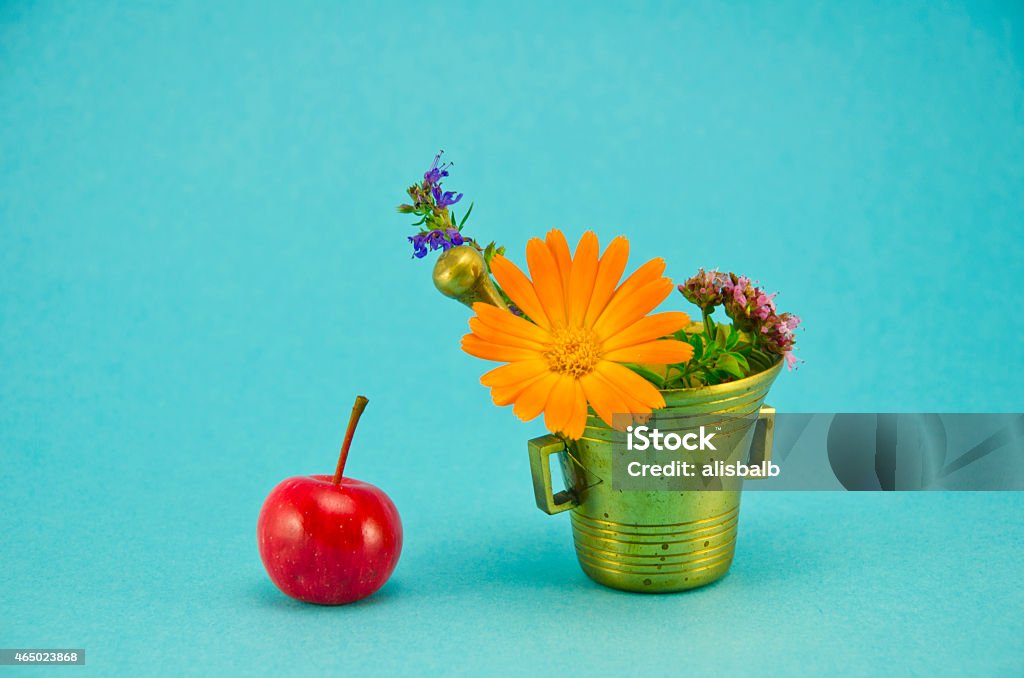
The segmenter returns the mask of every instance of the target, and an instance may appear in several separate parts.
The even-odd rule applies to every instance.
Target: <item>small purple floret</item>
[[[459,202],[463,196],[462,192],[456,195],[454,191],[442,191],[441,187],[435,184],[432,188],[432,194],[434,198],[436,207],[439,209],[444,209]]]
[[[447,237],[451,244],[456,246],[464,244],[465,240],[459,231],[455,228],[451,228],[446,230]]]
[[[437,184],[445,177],[449,175],[447,168],[451,166],[451,163],[440,163],[444,151],[442,149],[435,157],[431,166],[424,174],[424,181],[429,187]]]
[[[417,258],[421,258],[425,257],[428,251],[427,248],[427,238],[426,234],[416,234],[416,235],[408,237],[409,242],[413,244],[414,248],[414,256]]]

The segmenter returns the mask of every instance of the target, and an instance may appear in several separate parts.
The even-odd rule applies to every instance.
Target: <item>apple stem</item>
[[[346,433],[341,449],[337,466],[333,479],[333,485],[340,485],[343,475],[344,469],[351,444],[357,424],[368,402],[366,397],[361,395],[356,397],[355,403],[352,410]]]

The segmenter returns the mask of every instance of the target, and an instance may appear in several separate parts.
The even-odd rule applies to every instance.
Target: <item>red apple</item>
[[[297,600],[326,605],[339,605],[365,598],[380,589],[388,579],[396,566],[402,546],[402,529],[397,509],[385,493],[371,484],[342,476],[357,421],[368,401],[360,395],[356,401],[334,476],[318,475],[287,478],[276,486],[265,500],[258,519],[257,533],[261,558],[270,578],[281,591]]]

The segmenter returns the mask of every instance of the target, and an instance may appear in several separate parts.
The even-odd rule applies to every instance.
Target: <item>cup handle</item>
[[[761,405],[755,425],[754,434],[751,449],[750,464],[759,464],[763,461],[771,462],[773,443],[776,409],[768,405]]]
[[[553,494],[549,457],[553,454],[563,452],[566,448],[563,440],[553,435],[545,435],[528,441],[528,449],[535,496],[538,508],[550,515],[560,513],[578,506],[578,501],[574,493],[568,489]]]

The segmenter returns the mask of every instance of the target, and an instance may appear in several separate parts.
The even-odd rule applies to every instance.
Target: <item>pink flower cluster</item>
[[[793,352],[795,344],[795,331],[801,321],[799,317],[790,313],[783,313],[778,315],[772,314],[764,320],[759,329],[762,340],[762,345],[769,351],[783,356],[790,370],[794,369],[798,361]]]
[[[799,317],[789,313],[778,314],[774,299],[777,293],[769,294],[754,284],[749,278],[730,273],[700,269],[697,274],[677,287],[684,297],[701,308],[705,314],[710,315],[716,306],[722,305],[738,329],[753,333],[759,338],[759,342],[766,350],[784,357],[789,369],[793,369],[798,360],[793,353],[795,342],[795,331],[801,322]]]
[[[715,307],[723,304],[724,299],[723,292],[727,285],[732,285],[728,274],[721,273],[715,270],[707,271],[701,268],[698,273],[682,284],[677,287],[685,298],[704,310],[710,311]]]
[[[759,324],[775,314],[776,310],[774,299],[777,293],[769,294],[754,285],[750,279],[730,273],[722,287],[724,297],[723,302],[727,313],[734,321],[741,330],[750,331],[756,329]]]

